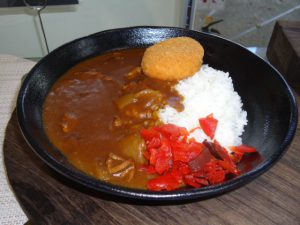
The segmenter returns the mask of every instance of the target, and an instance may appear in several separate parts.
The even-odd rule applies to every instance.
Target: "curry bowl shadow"
[[[128,198],[133,200],[160,201],[166,202],[185,200],[196,200],[209,198],[233,190],[246,184],[265,172],[279,160],[291,143],[296,131],[298,114],[296,101],[290,88],[280,73],[264,60],[241,46],[228,40],[212,35],[180,28],[166,27],[130,27],[99,32],[70,42],[56,49],[39,61],[29,73],[23,82],[18,96],[17,107],[18,120],[22,133],[34,152],[47,164],[66,178],[86,187],[116,197]],[[126,188],[114,185],[98,180],[83,173],[71,165],[57,148],[51,144],[44,130],[43,123],[43,103],[53,84],[70,68],[86,59],[108,52],[122,49],[146,47],[165,39],[180,36],[189,36],[199,41],[205,49],[204,63],[216,69],[229,72],[236,92],[241,96],[243,107],[247,112],[248,123],[242,137],[244,143],[256,147],[261,155],[247,158],[241,163],[248,168],[246,173],[220,184],[196,189],[186,189],[167,192],[158,192]]]

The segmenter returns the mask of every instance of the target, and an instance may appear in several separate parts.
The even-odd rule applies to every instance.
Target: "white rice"
[[[218,121],[217,129],[215,134],[215,138],[219,143],[225,147],[240,145],[242,143],[241,136],[244,130],[244,126],[247,125],[247,113],[242,108],[242,104],[240,96],[234,90],[232,80],[229,75],[230,74],[212,68],[207,65],[203,65],[200,70],[194,75],[179,82],[175,87],[180,94],[184,97],[184,111],[178,112],[173,108],[169,106],[166,107],[160,111],[160,118],[165,123],[171,123],[181,127],[185,127],[189,130],[199,126],[199,119],[207,116],[213,112],[213,115]],[[210,140],[210,139],[202,130],[198,129],[190,135],[200,142],[204,141],[205,139]]]

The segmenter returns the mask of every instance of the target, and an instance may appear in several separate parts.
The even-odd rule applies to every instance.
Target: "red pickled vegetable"
[[[173,173],[175,170],[175,173],[178,172],[183,176],[184,175],[190,174],[192,172],[190,166],[186,163],[179,161],[175,161],[173,165]]]
[[[193,142],[189,143],[183,143],[176,145],[172,145],[173,149],[174,162],[175,161],[189,162],[198,156],[201,152],[204,147],[201,143]]]
[[[165,124],[165,125],[158,127],[156,127],[157,132],[158,131],[165,137],[171,141],[184,141],[186,140],[181,140],[178,138],[182,138],[186,139],[187,138],[189,134],[186,128],[177,126],[172,124]]]
[[[160,140],[161,136],[160,132],[155,129],[141,129],[140,133],[142,137],[143,137],[145,141],[150,141],[154,138],[158,138],[156,139]]]
[[[147,185],[148,189],[155,191],[159,191],[164,190],[170,191],[179,188],[181,184],[181,182],[173,176],[172,175],[171,173],[167,173],[167,174],[160,176],[149,181]]]
[[[149,141],[148,146],[150,148],[157,148],[161,145],[161,141],[160,138],[155,137],[150,140],[152,141]]]
[[[225,176],[227,172],[219,163],[221,161],[213,160],[206,164],[206,165],[204,169],[205,175],[210,184],[217,184],[222,182],[225,180]]]
[[[144,165],[140,167],[139,170],[141,171],[145,171],[149,174],[155,174],[156,172],[155,168],[153,167],[155,166],[149,165]]]
[[[189,186],[197,188],[209,185],[218,184],[224,182],[227,174],[239,175],[241,173],[236,164],[240,161],[244,154],[248,152],[254,152],[255,148],[249,146],[243,145],[231,147],[233,153],[229,154],[227,150],[216,140],[210,142],[206,140],[202,143],[197,142],[192,138],[189,139],[189,133],[185,128],[176,126],[172,124],[168,124],[141,130],[141,136],[145,139],[147,149],[144,153],[145,158],[149,160],[149,164],[140,168],[150,173],[158,176],[150,180],[147,185],[149,190],[158,191],[165,190],[169,191],[177,189],[184,186]],[[217,124],[217,120],[211,114],[205,118],[200,119],[200,124],[205,133],[213,139]]]
[[[161,174],[167,171],[171,168],[172,160],[172,154],[170,146],[167,144],[163,143],[159,148],[155,149],[156,148],[151,148],[150,151],[150,164],[153,165],[154,165],[155,169],[158,174]]]
[[[197,173],[192,173],[185,176],[184,175],[184,180],[187,185],[197,188],[204,186],[210,185],[209,184],[209,183],[205,176],[203,172],[195,172]]]
[[[209,152],[208,148],[204,147],[201,153],[197,157],[192,160],[188,162],[189,168],[190,168],[192,172],[196,172],[202,170],[204,166],[205,165],[215,157]]]
[[[212,139],[214,138],[216,129],[217,128],[218,120],[213,117],[213,114],[211,114],[207,116],[207,117],[199,119],[199,122],[201,127],[206,135],[210,137]]]
[[[234,153],[230,155],[233,161],[236,163],[240,162],[244,155],[244,153],[232,152]]]
[[[227,150],[223,147],[215,140],[214,143],[216,149],[221,156],[223,160],[220,160],[220,162],[224,168],[231,172],[231,173],[235,174],[239,174],[239,172],[236,165],[230,156]]]
[[[243,145],[235,146],[230,147],[231,150],[235,152],[242,153],[250,153],[257,152],[256,148],[254,148],[254,147],[242,144]]]
[[[214,143],[210,142],[209,142],[206,140],[204,140],[203,143],[207,148],[212,155],[217,159],[218,159],[222,160],[223,158],[220,154],[218,150],[217,152],[216,145]]]

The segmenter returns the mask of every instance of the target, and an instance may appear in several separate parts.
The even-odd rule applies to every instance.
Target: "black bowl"
[[[242,46],[216,36],[180,28],[160,27],[133,27],[105,31],[75,40],[58,48],[42,59],[38,63],[29,73],[24,81],[20,90],[17,105],[17,110],[20,127],[25,138],[35,153],[51,167],[66,177],[89,188],[116,196],[139,200],[163,201],[184,200],[207,198],[227,192],[237,188],[256,178],[276,163],[287,149],[292,140],[295,133],[298,118],[296,101],[289,86],[281,75],[271,65]],[[222,184],[196,189],[191,189],[168,192],[156,192],[131,189],[113,185],[95,179],[83,173],[70,165],[63,155],[49,141],[43,128],[42,114],[44,101],[50,89],[57,79],[74,65],[88,58],[107,52],[119,49],[146,47],[162,40],[179,36],[189,36],[199,41],[204,46],[205,52],[204,62],[214,68],[219,70],[228,71],[233,80],[235,90],[240,94],[245,108],[248,114],[248,124],[243,135],[243,142],[257,148],[261,153],[263,160],[249,171]]]

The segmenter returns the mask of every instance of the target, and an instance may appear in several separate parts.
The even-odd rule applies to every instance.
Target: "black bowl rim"
[[[27,91],[27,86],[34,71],[43,63],[47,56],[43,58],[33,67],[24,80],[20,89],[17,101],[17,115],[20,129],[27,142],[34,152],[50,167],[64,176],[91,189],[116,196],[137,200],[156,201],[175,201],[199,199],[203,199],[228,192],[240,187],[247,183],[248,183],[268,170],[279,160],[286,151],[292,141],[296,131],[298,119],[298,114],[297,103],[292,91],[288,84],[280,73],[267,61],[253,53],[243,46],[227,39],[215,35],[178,27],[158,26],[136,26],[134,27],[128,27],[112,29],[99,32],[77,39],[62,45],[48,54],[51,55],[55,53],[68,45],[80,41],[89,37],[100,35],[106,33],[119,31],[117,32],[132,30],[149,29],[154,30],[169,29],[179,31],[183,31],[196,34],[206,35],[229,43],[245,50],[254,55],[261,61],[271,67],[274,72],[286,88],[290,102],[291,111],[289,128],[287,133],[276,154],[259,165],[254,169],[242,175],[221,184],[195,189],[178,190],[169,192],[165,191],[156,192],[152,191],[128,188],[114,185],[93,178],[80,172],[76,172],[72,171],[65,166],[61,164],[39,146],[38,142],[31,136],[26,124],[24,116],[24,98]]]

